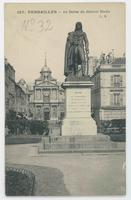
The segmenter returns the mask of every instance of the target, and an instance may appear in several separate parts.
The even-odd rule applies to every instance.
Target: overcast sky
[[[90,56],[99,56],[102,51],[107,53],[113,49],[115,49],[115,56],[121,56],[125,51],[125,12],[123,3],[104,3],[71,4],[37,4],[6,4],[5,9],[5,55],[10,63],[12,65],[13,65],[16,71],[16,81],[23,77],[27,82],[31,82],[39,77],[39,73],[41,69],[44,64],[44,57],[45,51],[47,54],[47,63],[52,71],[53,77],[59,79],[57,80],[63,81],[64,79],[63,70],[64,72],[64,59],[65,45],[68,32],[74,31],[75,24],[77,21],[81,21],[83,26],[83,31],[87,32],[87,36],[89,41],[89,46]],[[43,14],[32,14],[28,13],[32,10],[36,10],[43,11]],[[52,10],[56,12],[49,14],[46,12]],[[21,10],[24,13],[20,14]]]

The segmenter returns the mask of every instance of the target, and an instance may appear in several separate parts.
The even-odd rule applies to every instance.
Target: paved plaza
[[[60,196],[68,195],[75,196],[100,195],[124,195],[126,191],[125,188],[126,184],[125,173],[125,153],[123,152],[100,154],[94,153],[85,153],[49,154],[38,154],[38,144],[23,144],[21,145],[6,145],[5,150],[6,161],[6,165],[18,167],[23,167],[32,170],[36,177],[36,182],[37,182],[34,194],[41,196],[41,195]],[[49,185],[48,186],[47,190],[45,190],[45,184]]]

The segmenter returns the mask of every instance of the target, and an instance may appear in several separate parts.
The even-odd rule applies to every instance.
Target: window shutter
[[[114,77],[115,76],[111,75],[111,80],[110,78],[111,82],[111,87],[115,86],[114,85]]]
[[[123,106],[123,94],[120,94],[120,105]]]
[[[110,105],[112,106],[114,104],[113,100],[113,96],[114,96],[112,92],[110,95]]]
[[[123,84],[123,78],[121,74],[120,79],[120,85],[122,88]]]

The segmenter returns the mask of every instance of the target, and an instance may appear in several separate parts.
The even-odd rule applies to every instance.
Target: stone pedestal
[[[65,117],[63,121],[62,128],[62,136],[71,135],[95,135],[97,134],[97,130],[96,123],[91,116],[91,88],[93,85],[94,84],[90,81],[82,81],[78,80],[80,81],[68,81],[64,83],[62,85],[65,90],[66,100],[65,105],[66,103],[66,113]]]

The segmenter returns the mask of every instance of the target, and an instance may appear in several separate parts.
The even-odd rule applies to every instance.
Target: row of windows
[[[51,94],[51,96],[49,91],[45,92],[41,92],[41,90],[36,90],[36,91],[35,95],[37,96],[35,96],[37,100],[39,100],[43,99],[44,102],[48,102],[50,99],[50,95],[51,97],[51,98],[56,100],[57,98],[57,91],[56,90],[52,90]]]
[[[112,75],[110,79],[110,86],[113,87],[118,88],[123,86],[123,76],[121,75],[119,75],[115,74],[117,75]],[[96,76],[94,82],[95,83],[94,88],[99,88],[100,86],[100,77],[98,76]]]

